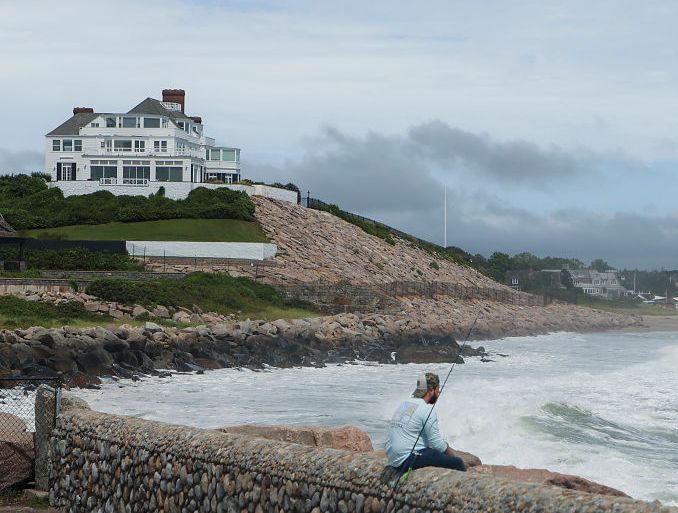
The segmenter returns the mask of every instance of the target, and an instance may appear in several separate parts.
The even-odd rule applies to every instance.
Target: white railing
[[[126,149],[98,149],[100,150],[95,154],[101,156],[122,157],[143,157],[154,156],[163,157],[186,156],[199,158],[203,158],[201,151],[179,150],[166,150],[164,151],[152,149],[146,149],[142,151],[138,151]]]
[[[99,178],[99,184],[103,186],[113,186],[117,185],[128,186],[136,186],[147,187],[149,184],[149,179],[143,178],[123,178],[121,182],[116,178]]]

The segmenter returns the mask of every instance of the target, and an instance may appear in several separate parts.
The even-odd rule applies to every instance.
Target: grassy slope
[[[78,225],[26,231],[27,235],[34,238],[51,239],[59,238],[73,240],[155,240],[221,242],[268,242],[267,238],[257,223],[230,219],[173,219],[167,220],[126,223],[111,223],[99,225]]]

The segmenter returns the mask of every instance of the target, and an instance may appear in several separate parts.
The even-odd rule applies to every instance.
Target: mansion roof
[[[115,113],[77,113],[53,130],[45,135],[48,136],[75,136],[79,135],[79,130],[87,125],[99,116],[109,114],[113,115]],[[133,107],[126,114],[146,114],[169,117],[171,119],[175,120],[192,119],[184,113],[180,111],[170,110],[165,107],[162,102],[156,99],[148,97],[137,105]],[[126,113],[118,113],[117,115],[125,114]]]

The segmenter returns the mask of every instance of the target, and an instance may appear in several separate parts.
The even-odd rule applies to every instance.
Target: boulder
[[[62,354],[58,354],[46,360],[46,365],[52,369],[58,372],[65,374],[70,374],[77,371],[77,365],[72,358],[66,355]]]
[[[65,383],[68,388],[79,388],[96,389],[100,388],[101,381],[98,377],[89,375],[79,371],[76,371]]]
[[[111,374],[111,371],[113,360],[109,353],[102,349],[94,349],[92,350],[81,354],[76,357],[77,364],[84,373],[97,376]]]
[[[151,322],[145,322],[144,327],[145,330],[151,333],[162,332],[162,329],[163,330],[161,326],[155,323]]]
[[[467,468],[476,467],[482,465],[480,458],[473,454],[467,452],[461,451],[451,448],[454,455],[462,459],[464,462]]]
[[[166,307],[162,305],[158,305],[152,310],[152,314],[157,317],[166,318],[170,318],[170,313],[167,307]]]
[[[330,428],[311,426],[263,425],[253,425],[222,427],[218,430],[226,433],[241,434],[254,437],[316,447],[332,448],[356,452],[372,452],[373,448],[370,438],[364,431],[352,426],[347,426],[336,428]]]
[[[468,469],[468,471],[483,474],[490,474],[499,477],[515,481],[534,483],[556,486],[562,488],[590,493],[623,497],[630,497],[626,494],[616,489],[576,476],[557,473],[549,471],[545,469],[521,469],[514,466],[494,465],[480,465]]]
[[[147,309],[142,306],[138,305],[135,305],[132,311],[132,316],[135,318],[145,314],[147,315],[150,313]]]
[[[147,342],[147,338],[143,334],[136,332],[130,332],[127,338],[127,342],[131,350],[138,351],[143,351]]]
[[[0,490],[27,482],[32,478],[33,474],[34,457],[33,434],[26,431],[26,423],[18,417],[8,413],[0,413],[0,466],[3,470],[0,474]]]
[[[11,348],[16,358],[18,364],[22,366],[33,362],[34,358],[33,353],[29,345],[22,342],[17,342],[19,343],[12,344]]]
[[[115,340],[108,340],[104,342],[103,347],[105,350],[111,353],[115,353],[127,350],[129,349],[129,344],[127,341],[115,338]]]
[[[465,362],[458,353],[456,349],[452,347],[442,346],[433,346],[408,345],[398,349],[396,358],[399,363],[451,363],[453,362],[461,364]]]

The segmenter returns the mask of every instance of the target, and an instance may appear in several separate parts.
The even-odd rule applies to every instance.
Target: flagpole
[[[447,210],[446,189],[446,183],[444,186],[444,246],[446,249],[447,245]]]

